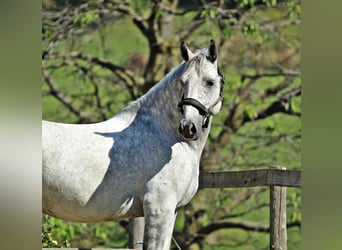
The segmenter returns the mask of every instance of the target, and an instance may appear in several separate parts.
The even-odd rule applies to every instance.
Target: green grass
[[[126,248],[128,244],[128,236],[125,230],[116,223],[112,222],[100,223],[95,224],[77,223],[66,222],[62,220],[58,219],[45,215],[43,217],[43,225],[49,225],[52,230],[53,239],[57,241],[58,243],[63,242],[66,240],[70,247],[91,248],[96,247],[110,246],[116,248]]]

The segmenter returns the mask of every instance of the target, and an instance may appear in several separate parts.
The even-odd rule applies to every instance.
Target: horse
[[[164,250],[170,248],[172,235],[177,209],[187,204],[197,192],[198,184],[200,158],[211,127],[212,116],[218,113],[222,106],[223,76],[219,71],[217,62],[218,54],[217,47],[214,41],[210,40],[208,48],[199,49],[193,53],[184,42],[181,42],[180,51],[183,61],[145,94],[130,104],[110,119],[101,122],[89,124],[69,124],[42,120],[42,210],[45,214],[68,221],[90,223],[121,220],[128,218],[145,216],[145,223],[143,242],[143,250]]]

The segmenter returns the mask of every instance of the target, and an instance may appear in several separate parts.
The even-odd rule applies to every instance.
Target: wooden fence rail
[[[274,185],[277,186],[296,187],[300,187],[301,183],[301,170],[288,170],[276,168],[271,168],[269,169],[250,170],[240,171],[231,171],[209,172],[201,172],[199,179],[199,189],[210,188],[232,188],[249,187],[266,186],[270,186]]]
[[[272,166],[268,169],[249,170],[239,171],[201,172],[199,178],[199,189],[212,188],[238,188],[245,187],[270,186],[270,250],[287,250],[286,215],[286,187],[301,188],[301,170],[287,170],[284,167]],[[142,249],[142,245],[144,222],[143,216],[130,220],[129,249]],[[85,249],[87,248],[67,248],[74,250],[103,250],[99,248]],[[63,248],[42,248],[47,250],[56,249],[60,250]]]

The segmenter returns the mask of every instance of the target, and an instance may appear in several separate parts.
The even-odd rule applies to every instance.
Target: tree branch
[[[269,73],[259,73],[251,75],[249,74],[242,74],[241,77],[241,81],[244,81],[244,79],[258,79],[264,77],[271,77],[288,76],[297,77],[301,75],[300,72],[296,71],[289,71],[285,72],[283,71],[279,71],[281,72]]]
[[[144,79],[140,77],[134,76],[133,72],[119,65],[114,64],[107,60],[102,59],[91,55],[83,54],[77,51],[61,54],[56,53],[52,54],[49,55],[49,59],[52,59],[61,58],[65,60],[68,58],[80,59],[89,62],[90,64],[94,64],[102,67],[109,70],[119,78],[129,92],[131,96],[132,100],[138,97],[138,94],[136,93],[135,86],[138,85],[142,85],[144,81]]]
[[[113,11],[116,11],[127,16],[131,18],[133,22],[137,27],[145,36],[145,37],[149,37],[150,35],[150,33],[148,29],[146,24],[143,22],[147,20],[143,18],[136,13],[135,10],[128,5],[124,3],[122,4],[115,3],[110,9]],[[112,2],[114,1],[109,1]]]
[[[271,231],[270,230],[269,226],[254,223],[250,222],[218,222],[216,223],[212,223],[200,229],[186,240],[185,243],[181,245],[182,250],[183,249],[187,249],[193,244],[197,242],[202,242],[205,237],[214,232],[223,229],[241,229],[247,231],[264,233],[268,233]],[[287,222],[287,228],[297,227],[301,227],[301,223],[302,222],[298,221]]]
[[[269,205],[269,203],[264,203],[257,205],[249,208],[244,211],[238,213],[225,215],[226,216],[221,217],[220,220],[229,219],[243,216],[255,211],[256,210],[257,210],[264,207],[268,207]]]
[[[292,84],[295,78],[295,76],[291,75],[287,75],[284,81],[283,81],[279,84],[273,87],[270,87],[265,90],[261,95],[261,98],[265,98],[266,97],[275,95],[279,93],[279,92]]]
[[[253,120],[257,120],[264,119],[273,115],[273,114],[280,113],[284,113],[286,114],[300,116],[301,114],[297,112],[293,111],[289,105],[290,99],[293,97],[302,95],[301,94],[301,87],[299,86],[285,93],[276,101],[271,104],[266,108],[258,112],[257,116],[255,118],[251,118],[246,114],[244,114],[244,116],[242,120],[242,124],[249,122]]]
[[[63,93],[59,91],[56,85],[50,76],[47,70],[43,69],[42,72],[43,77],[48,86],[50,90],[51,95],[53,96],[66,107],[70,110],[69,111],[76,115],[80,120],[80,123],[88,118],[84,116],[81,111],[78,110],[73,104]]]
[[[191,21],[184,25],[182,27],[178,32],[179,40],[185,40],[198,28],[206,21],[202,18],[201,17],[201,12],[199,12]]]

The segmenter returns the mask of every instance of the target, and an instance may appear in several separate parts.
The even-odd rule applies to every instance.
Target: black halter
[[[207,108],[201,103],[197,100],[193,98],[184,98],[184,94],[181,100],[178,104],[178,108],[183,115],[184,111],[183,106],[188,105],[192,106],[198,110],[199,114],[203,116],[203,123],[202,128],[207,128],[209,124],[209,117],[214,114],[213,113],[213,109],[219,102],[223,102],[223,86],[225,82],[225,78],[222,74],[218,67],[218,73],[221,78],[220,84],[221,83],[219,96],[214,103]]]

